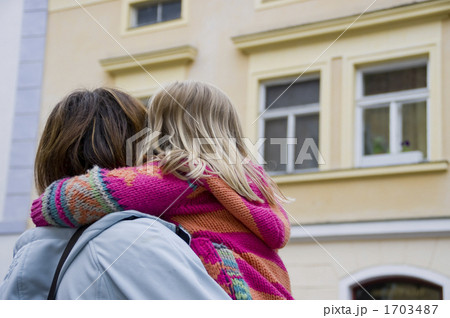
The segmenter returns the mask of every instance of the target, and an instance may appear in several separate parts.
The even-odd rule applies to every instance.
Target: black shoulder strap
[[[78,228],[76,232],[72,236],[67,244],[65,249],[63,252],[56,269],[48,296],[47,300],[56,300],[56,289],[59,275],[64,264],[68,256],[75,245],[77,241],[84,231],[89,225],[85,225],[85,226]],[[175,233],[181,238],[189,245],[191,239],[190,235],[184,228],[180,226],[176,226]],[[136,216],[131,216],[123,220],[133,220],[137,218]]]
[[[77,229],[70,239],[64,251],[63,252],[56,269],[51,286],[48,296],[47,300],[55,300],[56,294],[56,288],[60,272],[67,258],[77,241],[84,231],[88,226],[87,225]]]

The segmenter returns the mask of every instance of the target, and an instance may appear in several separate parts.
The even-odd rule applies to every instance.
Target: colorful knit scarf
[[[289,237],[290,228],[286,212],[280,207],[271,206],[267,203],[261,203],[247,200],[239,195],[217,176],[208,177],[195,182],[182,180],[170,174],[163,174],[160,168],[154,162],[140,167],[130,167],[108,170],[95,167],[82,176],[78,176],[57,181],[50,185],[40,197],[33,202],[31,216],[36,226],[78,227],[95,222],[108,213],[127,210],[134,210],[160,217],[165,220],[182,226],[192,234],[191,247],[201,260],[209,274],[233,299],[292,299],[288,273],[277,251],[285,245]],[[264,198],[258,188],[251,183],[252,190],[259,196]]]

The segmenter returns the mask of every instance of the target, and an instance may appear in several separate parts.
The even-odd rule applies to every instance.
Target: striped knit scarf
[[[50,185],[40,197],[33,202],[31,216],[37,226],[79,227],[96,221],[105,215],[116,211],[135,210],[160,217],[167,221],[181,225],[191,233],[192,237],[191,249],[199,256],[210,276],[234,299],[292,299],[288,273],[277,251],[287,243],[290,229],[287,215],[281,207],[247,200],[236,193],[219,177],[213,176],[194,182],[182,180],[170,174],[163,174],[157,164],[151,163],[140,167],[130,167],[108,170],[95,167],[83,175],[57,181]],[[262,194],[255,185],[251,185],[254,192],[263,198]]]

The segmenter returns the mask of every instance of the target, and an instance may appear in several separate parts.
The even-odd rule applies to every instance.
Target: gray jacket
[[[220,286],[208,275],[199,258],[195,255],[186,242],[175,234],[175,225],[136,211],[125,211],[113,213],[104,217],[86,229],[75,245],[62,268],[58,284],[57,299],[212,299],[230,299]],[[57,264],[66,245],[75,230],[66,228],[42,227],[26,231],[16,243],[13,261],[3,282],[0,286],[0,299],[46,299]],[[133,220],[127,220],[131,215],[138,216]]]

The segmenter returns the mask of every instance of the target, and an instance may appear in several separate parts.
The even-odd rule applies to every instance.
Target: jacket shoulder
[[[44,227],[27,230],[21,235],[15,244],[13,260],[5,277],[0,287],[0,299],[46,299],[51,283],[56,266],[68,240],[74,232],[74,229],[63,228]]]
[[[217,283],[209,276],[200,260],[185,241],[174,232],[175,226],[158,220],[154,218],[143,217],[132,220],[124,220],[106,229],[99,235],[89,241],[67,267],[58,289],[58,299],[230,299]]]

